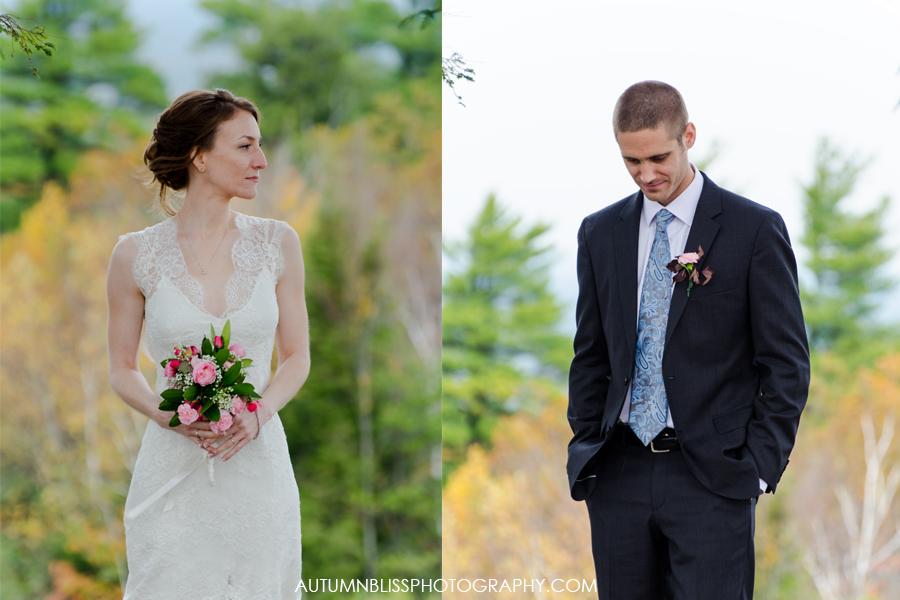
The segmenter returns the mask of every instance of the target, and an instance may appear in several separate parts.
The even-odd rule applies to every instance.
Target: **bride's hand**
[[[219,438],[218,434],[212,431],[209,421],[196,421],[190,425],[180,425],[176,427],[169,427],[168,423],[174,415],[175,411],[159,411],[156,421],[160,426],[180,434],[184,436],[199,447],[205,448],[204,444]]]
[[[259,421],[257,416],[248,410],[245,410],[233,418],[232,426],[225,432],[221,434],[211,433],[218,438],[227,438],[217,448],[213,443],[214,441],[205,442],[204,447],[210,451],[210,457],[215,457],[225,453],[221,461],[226,462],[251,441],[256,438],[259,432]]]

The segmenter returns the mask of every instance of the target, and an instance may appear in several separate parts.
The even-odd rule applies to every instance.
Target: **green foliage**
[[[845,211],[845,205],[865,164],[845,157],[826,140],[822,140],[817,150],[813,182],[803,187],[805,198],[805,231],[802,242],[810,254],[804,265],[812,272],[812,281],[801,286],[801,295],[811,348],[821,351],[835,351],[842,355],[862,357],[878,351],[878,340],[884,338],[885,331],[871,322],[870,317],[877,304],[876,294],[890,289],[894,284],[880,275],[880,269],[890,260],[891,252],[885,246],[883,225],[889,206],[889,197],[884,197],[874,209],[860,214]]]
[[[307,303],[310,317],[311,375],[298,396],[281,411],[303,505],[304,578],[419,577],[440,577],[440,542],[436,521],[440,506],[439,481],[431,472],[432,452],[441,431],[436,403],[437,390],[430,386],[402,328],[390,315],[391,296],[379,281],[383,278],[382,243],[376,235],[361,247],[356,246],[345,211],[332,206],[319,211],[316,227],[305,244]],[[365,550],[366,523],[372,523],[377,558]]]
[[[216,76],[213,85],[225,87],[264,106],[262,132],[266,138],[276,140],[314,124],[327,124],[334,127],[353,120],[370,110],[376,93],[399,86],[406,80],[433,77],[440,54],[440,30],[436,28],[399,28],[398,24],[402,18],[391,3],[385,1],[359,0],[337,3],[328,2],[297,6],[268,0],[205,0],[202,5],[221,19],[221,25],[204,36],[207,42],[229,42],[239,49],[247,68],[238,72]]]
[[[466,447],[472,443],[489,444],[492,430],[498,417],[535,403],[529,386],[540,380],[561,381],[571,359],[571,341],[556,331],[562,309],[548,288],[547,248],[538,245],[548,226],[539,224],[519,233],[520,219],[509,216],[491,195],[462,243],[448,243],[445,252],[454,265],[443,287],[443,441],[445,453],[445,476],[463,457]]]
[[[462,98],[457,91],[455,86],[458,81],[462,80],[474,82],[475,70],[466,66],[465,61],[459,53],[454,52],[450,57],[442,57],[442,81],[451,89],[460,105],[466,106],[462,103]]]
[[[35,77],[39,78],[38,71],[31,59],[31,54],[35,51],[41,51],[48,57],[53,56],[56,47],[49,39],[45,30],[42,26],[36,25],[29,29],[23,28],[18,22],[14,16],[7,14],[0,14],[0,32],[10,37],[15,45],[18,45],[28,58],[32,73]],[[0,58],[6,58],[0,47]],[[10,53],[14,56],[14,50]]]
[[[0,156],[3,166],[0,177],[2,231],[17,228],[20,213],[37,199],[44,182],[54,180],[65,186],[82,153],[91,148],[119,150],[136,136],[144,133],[150,116],[167,105],[161,78],[149,68],[138,63],[134,57],[139,35],[125,17],[123,0],[72,0],[65,2],[50,0],[25,0],[18,9],[21,16],[41,23],[58,38],[58,53],[51,61],[47,56],[33,55],[34,69],[40,68],[41,80],[37,81],[26,63],[4,61],[0,94],[0,134],[3,140]]]

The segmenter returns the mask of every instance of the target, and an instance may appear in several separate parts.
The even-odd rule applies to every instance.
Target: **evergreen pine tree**
[[[489,444],[492,429],[499,415],[515,412],[523,407],[538,408],[532,388],[538,381],[560,382],[567,371],[572,352],[571,339],[558,333],[556,328],[561,316],[561,307],[550,291],[547,258],[550,248],[539,244],[548,226],[539,223],[520,233],[521,219],[509,215],[491,195],[470,228],[465,241],[445,245],[445,252],[455,266],[447,277],[443,289],[443,438],[446,467],[444,476],[463,459],[465,448],[471,443]]]
[[[877,307],[877,294],[888,290],[895,285],[880,274],[881,269],[891,258],[891,251],[886,247],[883,226],[889,205],[889,197],[883,197],[876,207],[864,213],[846,211],[846,203],[865,165],[844,156],[824,138],[817,149],[813,182],[803,187],[805,198],[805,231],[802,242],[810,254],[804,263],[812,275],[809,284],[801,284],[801,295],[811,348],[818,350],[831,350],[850,354],[868,344],[880,332],[870,318]]]

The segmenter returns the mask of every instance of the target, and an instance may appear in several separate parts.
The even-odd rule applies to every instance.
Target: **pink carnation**
[[[220,432],[225,432],[231,427],[232,423],[232,415],[226,411],[222,411],[220,414],[220,420],[217,422],[211,422],[210,426],[213,431]]]
[[[216,366],[210,361],[195,357],[191,360],[191,364],[193,367],[193,380],[198,384],[202,386],[208,385],[214,382],[216,378]]]
[[[181,423],[185,425],[189,425],[197,420],[200,415],[189,403],[183,403],[178,407],[177,412]]]
[[[232,410],[235,415],[240,414],[248,405],[238,396],[234,396],[232,400]]]
[[[242,345],[238,344],[232,344],[228,349],[233,353],[239,358],[246,358],[246,350]]]
[[[164,375],[167,378],[171,378],[175,377],[177,370],[181,363],[181,361],[173,359],[167,363],[165,368]]]
[[[698,253],[691,252],[682,254],[678,257],[678,261],[683,264],[694,264],[698,262],[700,257]]]

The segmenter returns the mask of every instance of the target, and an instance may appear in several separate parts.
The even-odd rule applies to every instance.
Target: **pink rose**
[[[198,384],[202,386],[208,385],[214,382],[216,378],[216,366],[210,361],[195,357],[190,361],[193,368],[193,380]]]
[[[214,346],[218,348],[222,348],[223,346],[223,342],[222,337],[218,335],[214,337]]]
[[[190,349],[192,356],[196,356],[199,355],[199,349],[195,346],[191,346]]]
[[[197,420],[200,415],[189,403],[183,403],[178,407],[177,412],[181,423],[185,425],[189,425]]]
[[[213,431],[220,432],[225,432],[231,427],[232,423],[232,415],[226,411],[222,411],[220,415],[220,420],[217,422],[211,422],[210,426]]]
[[[247,406],[247,405],[240,396],[234,396],[232,400],[232,412],[236,415],[240,414]]]
[[[688,252],[690,253],[685,253],[678,257],[678,261],[683,264],[693,264],[697,263],[700,257],[698,253]]]
[[[172,359],[167,364],[165,368],[164,375],[167,378],[171,378],[175,377],[177,370],[181,363],[181,361]]]
[[[256,412],[258,410],[259,406],[259,402],[255,401],[249,403],[246,407],[248,411],[252,412]]]
[[[242,345],[238,344],[232,344],[228,349],[239,358],[246,358],[246,353],[245,349]]]

